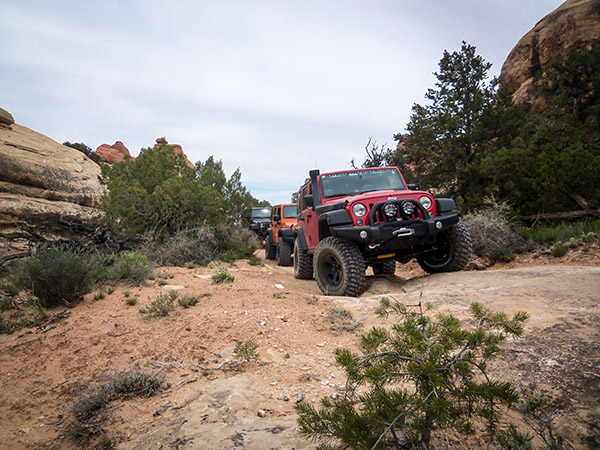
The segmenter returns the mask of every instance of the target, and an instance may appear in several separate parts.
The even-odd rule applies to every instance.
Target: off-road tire
[[[297,237],[294,242],[293,262],[294,270],[294,274],[295,278],[300,279],[313,279],[313,257],[307,253],[307,251],[300,248],[299,240]]]
[[[460,221],[456,225],[440,233],[436,238],[436,249],[430,252],[417,256],[417,260],[422,269],[429,273],[436,273],[458,271],[463,269],[469,262],[471,258],[472,248],[472,243],[470,235],[466,227]]]
[[[282,237],[279,237],[277,245],[277,253],[276,258],[279,266],[292,266],[291,251],[291,247],[289,243],[285,241]]]
[[[373,273],[376,275],[394,275],[396,270],[396,260],[386,260],[376,264],[372,264]]]
[[[274,260],[276,257],[276,247],[273,242],[271,237],[270,234],[268,234],[265,241],[265,258],[268,260]]]
[[[366,265],[363,257],[358,247],[355,243],[334,237],[327,237],[317,244],[313,259],[314,273],[318,286],[325,295],[344,296],[358,297],[366,290]]]

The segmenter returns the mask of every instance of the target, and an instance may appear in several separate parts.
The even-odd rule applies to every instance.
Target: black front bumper
[[[347,240],[353,241],[372,250],[376,249],[390,251],[410,248],[412,247],[426,245],[434,241],[436,235],[458,223],[459,219],[458,213],[450,212],[431,219],[421,219],[387,222],[381,223],[374,226],[357,227],[352,225],[335,226],[330,229],[332,236]]]

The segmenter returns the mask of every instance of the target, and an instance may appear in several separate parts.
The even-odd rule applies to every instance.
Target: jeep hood
[[[405,198],[410,198],[417,199],[423,195],[428,195],[428,193],[421,191],[397,190],[389,190],[385,191],[378,191],[366,192],[362,194],[328,199],[326,204],[344,202],[348,201],[348,204],[352,204],[359,202],[367,204],[372,203],[376,203],[381,201],[394,200]]]

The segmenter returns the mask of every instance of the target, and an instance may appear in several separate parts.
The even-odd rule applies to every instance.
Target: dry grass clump
[[[93,440],[107,442],[107,436],[102,424],[107,418],[109,411],[109,405],[116,400],[120,400],[138,397],[149,397],[160,393],[167,387],[161,375],[132,371],[123,373],[118,373],[110,377],[106,382],[90,387],[79,396],[70,407],[68,413],[73,421],[66,426],[63,437],[74,441],[82,447],[91,448]]]
[[[509,261],[514,259],[514,253],[519,247],[522,241],[518,232],[513,229],[510,216],[510,211],[506,204],[499,204],[490,199],[488,208],[470,213],[464,216],[461,220],[467,228],[471,236],[473,247],[473,253],[478,257],[489,261],[493,263],[499,260],[504,261]]]

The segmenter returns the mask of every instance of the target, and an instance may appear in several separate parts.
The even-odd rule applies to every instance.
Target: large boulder
[[[513,98],[517,103],[538,103],[528,92],[529,87],[535,82],[536,75],[547,69],[553,59],[567,54],[573,50],[586,47],[600,40],[600,0],[567,0],[559,7],[541,20],[524,36],[520,40],[510,53],[502,68],[501,74],[504,86],[514,91]]]
[[[26,250],[31,241],[78,239],[92,229],[100,215],[96,207],[103,192],[103,188],[99,181],[100,167],[78,150],[61,145],[48,137],[20,125],[15,123],[5,126],[0,126],[0,258],[10,253]]]
[[[99,161],[103,163],[112,164],[116,162],[123,161],[127,157],[131,156],[129,151],[121,141],[116,141],[114,145],[103,144],[98,147],[95,152],[100,158]]]

